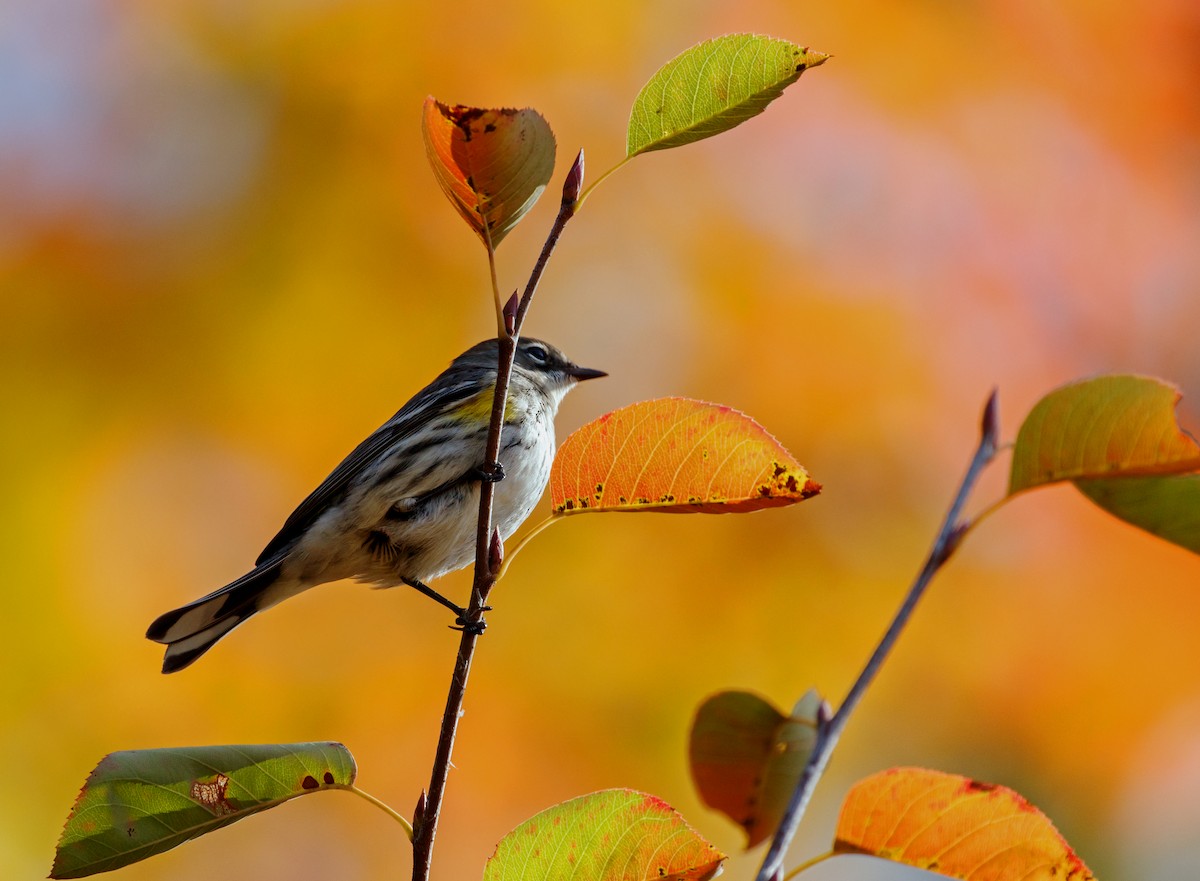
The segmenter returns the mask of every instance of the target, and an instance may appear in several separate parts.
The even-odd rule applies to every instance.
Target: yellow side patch
[[[453,412],[454,421],[471,424],[490,421],[494,396],[494,385],[472,396],[456,407]],[[509,420],[513,415],[513,403],[511,393],[506,404],[505,420]]]

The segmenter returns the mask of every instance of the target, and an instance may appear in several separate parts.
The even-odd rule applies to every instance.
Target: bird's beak
[[[568,375],[577,381],[582,381],[591,379],[604,377],[608,375],[606,372],[596,369],[580,367],[572,365],[567,371]]]

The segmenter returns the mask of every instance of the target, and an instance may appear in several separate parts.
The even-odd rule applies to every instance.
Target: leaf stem
[[[506,552],[504,561],[496,577],[497,581],[501,580],[506,574],[511,562],[532,539],[551,525],[561,520],[561,516],[552,515],[546,517],[536,524],[531,530],[524,534],[512,549]]]
[[[413,842],[414,832],[413,827],[408,820],[384,802],[354,785],[343,787],[346,791],[352,792],[386,813],[403,827],[410,842]]]
[[[997,395],[993,390],[985,407],[979,444],[921,570],[911,585],[905,598],[881,640],[837,711],[830,716],[819,714],[816,742],[755,880],[771,881],[781,874],[783,858],[793,838],[813,792],[852,713],[877,675],[931,580],[958,547],[964,532],[961,516],[967,499],[982,471],[995,456],[997,449]]]
[[[483,615],[489,593],[498,579],[502,566],[492,569],[493,548],[492,511],[495,484],[485,481],[481,483],[473,588],[449,688],[424,811],[416,819],[414,832],[413,881],[429,881],[434,840],[446,787],[458,722],[461,715],[467,681],[478,637],[482,633]],[[507,394],[517,342],[528,309],[546,265],[567,223],[575,213],[583,168],[583,155],[581,150],[567,176],[559,211],[521,297],[513,321],[513,333],[507,333],[502,322],[498,340],[498,362],[495,389],[484,462],[494,464],[498,460]]]
[[[577,212],[589,196],[600,184],[631,160],[633,157],[628,155],[615,165],[602,174],[584,190],[577,201],[575,209]]]
[[[789,881],[805,871],[817,865],[834,856],[834,852],[830,851],[812,858],[808,860],[791,870],[783,877],[783,881]]]
[[[505,332],[503,310],[503,303],[498,283],[498,277],[495,256],[495,250],[490,237],[490,233],[485,222],[484,226],[485,244],[487,253],[490,279],[494,300],[496,315],[498,337],[503,336]]]

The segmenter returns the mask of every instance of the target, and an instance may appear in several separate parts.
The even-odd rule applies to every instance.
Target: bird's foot
[[[473,469],[472,474],[474,478],[482,482],[489,483],[500,483],[505,477],[505,470],[501,462],[498,461],[490,463],[484,463],[477,466]]]
[[[480,611],[479,617],[475,619],[468,617],[468,610],[463,610],[457,617],[451,629],[477,636],[482,635],[486,629],[487,624],[481,614],[492,610],[490,606],[484,606]]]

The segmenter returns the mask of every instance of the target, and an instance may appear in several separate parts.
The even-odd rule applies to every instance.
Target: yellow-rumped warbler
[[[209,595],[159,617],[148,627],[147,638],[167,645],[162,670],[167,674],[188,666],[245,619],[313,586],[350,577],[382,588],[406,583],[456,611],[461,625],[465,611],[426,586],[426,582],[474,561],[480,481],[497,481],[492,519],[505,539],[531,514],[547,483],[555,450],[554,418],[562,398],[578,381],[605,376],[605,372],[576,366],[559,349],[533,338],[518,341],[508,394],[498,472],[490,473],[483,462],[493,400],[498,352],[495,338],[473,346],[362,443],[298,506],[258,558],[254,570]]]

